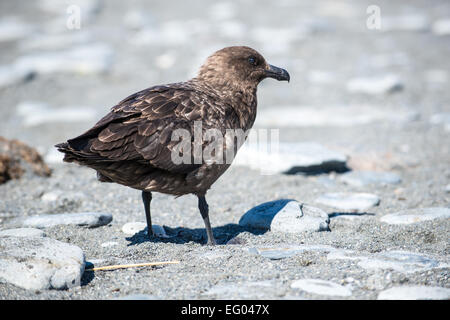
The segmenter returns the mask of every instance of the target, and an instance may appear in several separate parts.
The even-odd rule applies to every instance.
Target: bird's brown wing
[[[187,173],[199,166],[194,164],[175,164],[171,158],[172,150],[181,141],[171,141],[172,133],[177,129],[184,129],[188,131],[193,139],[193,124],[195,120],[201,119],[208,108],[208,100],[199,96],[199,92],[194,90],[188,86],[180,84],[153,87],[134,94],[120,102],[103,118],[92,128],[80,136],[67,142],[80,162],[82,158],[90,162],[104,162],[132,160],[174,173]]]

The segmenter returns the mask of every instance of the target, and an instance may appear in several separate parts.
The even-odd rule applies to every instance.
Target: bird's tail
[[[65,142],[64,143],[60,143],[55,145],[58,151],[64,153],[64,156],[63,161],[66,162],[78,162],[77,156],[74,149],[70,147],[69,143]]]
[[[91,153],[87,152],[82,148],[78,149],[76,145],[72,145],[69,140],[69,142],[60,143],[55,145],[58,151],[59,151],[65,154],[64,155],[63,161],[66,162],[75,162],[75,163],[88,165],[91,162],[88,160],[95,160],[93,159],[99,156]]]

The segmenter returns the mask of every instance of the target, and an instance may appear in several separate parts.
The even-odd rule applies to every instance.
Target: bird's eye
[[[251,65],[256,66],[258,64],[256,58],[252,57],[250,57],[249,56],[248,61]]]

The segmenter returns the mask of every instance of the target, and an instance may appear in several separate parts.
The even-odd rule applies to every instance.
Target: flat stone
[[[292,200],[278,200],[264,203],[253,208],[244,214],[238,224],[244,227],[249,227],[263,229],[269,229],[274,232],[291,233],[299,233],[307,231],[322,231],[329,230],[329,219],[327,214],[322,210],[307,205],[303,205],[296,201]]]
[[[340,175],[339,180],[349,185],[360,187],[368,185],[377,185],[400,184],[401,180],[400,176],[394,173],[389,172],[367,171],[351,171]]]
[[[122,228],[122,232],[129,235],[133,235],[137,233],[145,230],[147,226],[147,224],[143,222],[127,222],[129,223],[124,224]]]
[[[23,218],[19,218],[11,222],[12,225],[19,225],[25,227],[39,228],[39,229],[51,227],[59,225],[69,225],[86,226],[91,228],[105,225],[111,222],[113,218],[112,214],[108,213],[94,212],[83,212],[81,213],[70,213],[52,214],[40,215]]]
[[[291,288],[298,289],[311,293],[320,295],[335,296],[347,297],[352,295],[352,290],[348,287],[337,284],[333,282],[319,279],[302,279],[294,281],[291,285]]]
[[[380,221],[390,224],[409,224],[432,220],[437,219],[443,219],[450,218],[450,208],[438,207],[432,208],[425,208],[409,209],[400,211],[392,214],[388,214],[381,217]]]
[[[400,287],[393,287],[384,291],[380,292],[377,299],[380,300],[450,300],[450,289],[441,287],[421,286],[402,286]]]
[[[337,250],[333,250],[329,252],[327,256],[327,260],[360,260],[365,258],[362,254],[358,255],[355,251],[352,250],[338,249]]]
[[[316,202],[325,205],[341,210],[350,211],[354,211],[358,212],[364,211],[378,205],[380,201],[379,197],[373,194],[365,193],[345,193],[341,192],[339,193],[328,193],[323,195],[316,199]]]
[[[390,251],[386,252],[378,253],[372,256],[368,256],[360,260],[357,266],[370,270],[380,270],[391,269],[403,273],[410,273],[427,270],[443,266],[436,260],[416,253],[404,251]]]
[[[319,106],[287,106],[260,110],[255,123],[255,127],[267,128],[294,127],[327,127],[331,126],[338,127],[351,127],[359,125],[364,125],[375,122],[382,122],[405,123],[415,120],[419,117],[418,113],[405,107],[401,108],[397,108],[394,113],[391,109],[381,106],[362,105],[352,106],[342,106],[338,105],[329,107]]]
[[[286,245],[270,247],[254,247],[248,248],[248,252],[252,254],[257,254],[269,259],[274,260],[278,260],[291,257],[296,256],[305,252],[317,252],[322,253],[333,252],[336,248],[326,245],[294,245],[286,244]]]
[[[321,173],[334,171],[339,172],[343,172],[347,170],[346,163],[346,156],[338,152],[329,149],[319,144],[311,142],[312,143],[278,143],[278,150],[261,148],[261,144],[251,143],[243,145],[239,151],[233,163],[237,165],[247,166],[256,170],[260,170],[262,174],[269,174],[284,173],[288,174],[305,173]]]
[[[146,230],[147,226],[147,224],[143,222],[129,222],[125,224],[124,224],[122,228],[122,232],[129,235],[133,235],[139,232]],[[164,228],[162,226],[153,224],[152,227],[153,231],[156,235],[158,237],[167,238],[169,237],[166,233]],[[147,231],[144,232],[147,234]]]
[[[34,228],[16,228],[12,229],[0,230],[0,237],[10,236],[21,237],[43,237],[47,235],[41,230]]]
[[[350,79],[347,84],[347,90],[352,93],[360,93],[372,95],[378,95],[385,94],[400,90],[403,88],[403,83],[398,76],[391,74],[375,77],[363,77]]]
[[[109,71],[112,66],[114,52],[107,44],[90,44],[82,45],[65,50],[51,51],[27,55],[19,57],[15,63],[17,67],[26,70],[31,70],[37,73],[43,74],[60,73],[90,74],[103,73]]]
[[[2,249],[0,252],[0,279],[7,282],[25,289],[33,290],[54,289],[66,289],[80,285],[81,277],[84,271],[85,263],[85,259],[83,251],[77,246],[65,243],[45,237],[16,237],[0,237],[0,246]]]
[[[450,19],[442,19],[434,22],[432,26],[432,32],[437,35],[441,36],[445,36],[450,35]]]

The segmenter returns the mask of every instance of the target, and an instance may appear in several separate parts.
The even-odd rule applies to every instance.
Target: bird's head
[[[198,78],[209,83],[222,83],[228,85],[234,85],[239,87],[243,86],[257,86],[259,82],[268,77],[276,79],[280,81],[289,81],[290,77],[288,72],[282,68],[276,67],[267,63],[263,56],[253,49],[245,46],[234,46],[224,48],[216,52],[207,58],[206,62],[202,66],[199,71]]]

